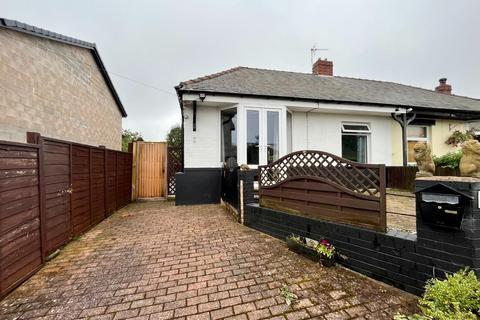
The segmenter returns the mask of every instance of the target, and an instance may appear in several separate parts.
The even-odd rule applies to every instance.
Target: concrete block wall
[[[102,145],[115,150],[121,149],[122,116],[101,74],[90,50],[6,29],[0,29],[0,120],[0,140],[26,142],[26,131],[38,132],[44,136],[93,145]]]

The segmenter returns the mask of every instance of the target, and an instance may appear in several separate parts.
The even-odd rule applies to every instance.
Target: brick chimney
[[[332,76],[333,76],[333,62],[331,61],[326,60],[328,59],[323,60],[320,58],[313,64],[312,69],[312,73],[317,75]]]
[[[439,87],[438,85],[435,89],[435,91],[443,94],[452,94],[452,86],[448,84],[447,83],[447,78],[443,78],[439,79]]]

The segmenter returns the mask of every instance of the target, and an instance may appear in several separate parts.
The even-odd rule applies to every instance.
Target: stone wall
[[[44,136],[91,145],[102,145],[112,149],[121,149],[122,116],[101,74],[90,50],[10,30],[0,29],[0,120],[0,140],[26,142],[26,131],[38,132]]]

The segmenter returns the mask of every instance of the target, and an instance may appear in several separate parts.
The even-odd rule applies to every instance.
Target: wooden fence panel
[[[0,298],[7,294],[10,290],[33,274],[41,266],[43,261],[41,231],[40,193],[39,172],[39,147],[30,145],[4,142],[0,141]]]
[[[119,153],[117,153],[117,166],[116,170],[117,174],[116,185],[116,195],[117,199],[116,204],[116,209],[122,208],[123,204],[123,197],[124,184],[125,180],[124,159],[123,154]]]
[[[416,173],[418,170],[417,166],[409,166],[405,167],[401,166],[386,166],[387,186],[389,188],[405,190],[413,192],[415,191],[415,183]],[[435,176],[460,176],[460,172],[458,168],[453,169],[445,167],[435,167]]]
[[[76,145],[72,145],[72,199],[71,203],[72,211],[72,226],[73,234],[76,235],[80,234],[89,228],[92,224],[91,213],[90,174],[90,148],[85,146]]]
[[[260,167],[260,175],[259,179],[260,187],[260,205],[271,208],[301,215],[355,225],[380,231],[386,231],[386,201],[385,166],[356,163],[325,152],[317,151],[299,151],[287,155],[269,165]]]
[[[111,214],[116,210],[117,206],[116,200],[117,170],[117,152],[112,150],[107,150],[106,153],[107,158],[106,169],[106,210],[107,214]]]
[[[40,139],[39,143],[41,143],[43,148],[44,169],[43,171],[45,187],[45,253],[50,253],[69,241],[71,237],[70,205],[71,191],[71,181],[70,144],[46,139]]]
[[[97,224],[106,217],[105,202],[105,150],[97,148],[92,148],[91,167],[92,170],[91,175],[91,196],[92,200],[91,204],[92,214],[92,221],[93,225]]]
[[[132,175],[133,157],[131,153],[127,153],[123,152],[125,166],[124,167],[124,173],[125,177],[123,196],[122,206],[126,206],[127,204],[131,202],[132,188]]]
[[[131,201],[132,157],[130,153],[89,146],[56,139],[42,137],[36,133],[27,133],[27,140],[32,144],[23,144],[0,141],[0,298],[35,272],[42,264],[46,256],[69,241],[73,235],[79,235],[98,223],[115,210],[126,205]]]

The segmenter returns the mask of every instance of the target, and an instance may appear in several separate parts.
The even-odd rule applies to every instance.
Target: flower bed
[[[329,243],[326,239],[321,240],[320,242],[295,235],[292,234],[286,238],[287,245],[290,250],[297,253],[302,255],[316,262],[321,262],[323,266],[328,267],[332,267],[335,263],[336,258],[336,254],[335,247]]]

